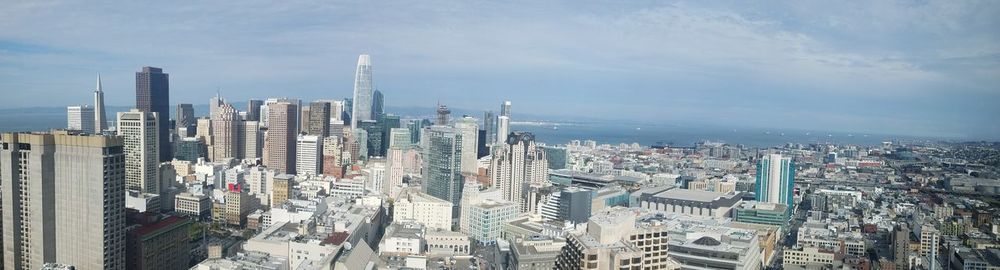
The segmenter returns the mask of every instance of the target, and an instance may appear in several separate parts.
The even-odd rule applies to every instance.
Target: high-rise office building
[[[437,116],[436,120],[435,125],[438,125],[443,126],[448,125],[451,111],[445,105],[439,104],[437,110],[436,109]]]
[[[118,112],[117,134],[124,137],[124,144],[126,171],[126,189],[153,194],[159,194],[159,176],[158,172],[159,164],[158,158],[160,151],[159,122],[159,113],[151,112],[134,109],[128,112]]]
[[[509,129],[510,118],[507,116],[500,115],[502,116],[497,117],[497,127],[496,144],[502,144],[506,143],[510,130]]]
[[[372,116],[372,102],[373,88],[372,73],[373,63],[370,55],[366,54],[359,55],[357,66],[355,80],[354,92],[352,104],[351,123],[351,127],[357,127],[358,122],[368,120],[375,120]]]
[[[194,114],[194,109],[192,104],[184,103],[177,105],[176,109],[175,122],[175,127],[180,137],[189,137],[193,132],[196,125],[196,118]],[[181,131],[186,131],[182,135]]]
[[[87,106],[69,106],[67,109],[67,130],[74,130],[89,134],[94,134],[96,126],[94,122],[94,108]]]
[[[393,128],[397,128],[401,127],[401,120],[398,115],[388,114],[382,114],[379,120],[379,125],[381,125],[380,132],[381,139],[382,147],[381,145],[382,150],[381,154],[385,157],[386,151],[389,147],[390,141],[390,133]]]
[[[250,99],[247,104],[248,108],[247,109],[247,115],[245,120],[250,121],[261,121],[261,108],[263,104],[263,100]]]
[[[331,107],[329,102],[321,101],[316,101],[309,104],[310,112],[308,130],[306,134],[318,136],[321,138],[330,136]]]
[[[496,116],[493,111],[485,111],[483,120],[484,124],[482,128],[486,132],[485,139],[486,145],[493,145],[496,141],[497,128],[496,123]]]
[[[501,106],[500,116],[512,117],[511,116],[511,102],[509,101],[504,101]]]
[[[361,153],[367,157],[381,157],[385,155],[382,147],[383,143],[382,141],[383,127],[379,122],[372,120],[366,120],[356,123],[358,124],[357,128],[366,132],[366,146],[367,152]]]
[[[319,175],[322,171],[322,163],[321,158],[323,142],[322,137],[311,135],[300,135],[297,137],[296,160],[296,172],[300,175]]]
[[[384,98],[383,93],[379,90],[374,90],[372,97],[372,106],[371,111],[372,109],[371,115],[373,119],[380,119],[384,113]]]
[[[210,117],[214,116],[219,108],[225,104],[225,100],[221,97],[220,91],[219,93],[218,91],[216,96],[210,98],[210,101],[208,106],[209,108],[209,115]]]
[[[544,152],[541,148],[536,146],[533,134],[526,132],[512,132],[506,142],[500,146],[499,150],[495,152],[491,160],[490,171],[491,183],[502,191],[503,199],[518,204],[520,211],[531,211],[535,209],[527,209],[529,204],[525,201],[526,191],[529,186],[539,186],[547,182],[547,163]]]
[[[241,139],[243,149],[241,157],[246,160],[252,160],[261,158],[262,147],[264,138],[258,121],[243,121],[242,127],[243,129]]]
[[[122,137],[91,135],[72,135],[62,132],[51,134],[22,134],[12,133],[0,134],[0,182],[2,197],[3,264],[5,269],[41,269],[44,263],[55,262],[72,265],[80,269],[125,269],[125,193],[121,191],[125,182],[125,159],[123,151],[123,141]]]
[[[170,161],[172,157],[172,150],[169,131],[169,109],[170,105],[169,96],[169,75],[162,72],[162,68],[148,67],[142,67],[142,71],[136,73],[136,108],[142,111],[157,113],[158,118],[159,158],[160,162]]]
[[[239,153],[242,152],[240,140],[241,134],[245,132],[238,111],[229,104],[221,104],[216,108],[212,118],[213,155],[211,161],[221,161],[232,158],[242,158]]]
[[[756,200],[762,202],[785,204],[789,206],[789,209],[793,209],[793,194],[795,170],[795,165],[791,158],[783,157],[779,154],[769,154],[761,159],[757,164],[756,179]]]
[[[311,115],[311,108],[308,106],[306,106],[301,108],[301,114],[300,112],[301,118],[299,119],[300,121],[300,125],[301,129],[299,130],[301,131],[296,134],[307,133],[307,135],[311,127],[309,127]]]
[[[455,122],[455,128],[460,132],[462,137],[461,172],[465,175],[478,175],[478,120],[469,116],[465,116]]]
[[[425,144],[423,159],[423,191],[430,195],[451,202],[454,206],[452,215],[457,217],[461,198],[463,183],[461,172],[462,136],[458,130],[447,126],[431,126],[425,130],[424,136]]]
[[[389,141],[389,147],[387,155],[387,168],[388,172],[387,181],[384,186],[387,188],[386,194],[393,198],[397,195],[402,185],[405,172],[405,154],[412,146],[409,129],[405,128],[392,128],[390,132]]]
[[[94,92],[94,127],[95,133],[100,133],[108,128],[108,124],[105,105],[104,102],[104,94],[100,75],[98,75],[97,84],[96,88]]]
[[[296,140],[297,136],[296,127],[298,120],[297,116],[299,111],[297,103],[286,101],[278,101],[268,106],[268,113],[267,117],[270,125],[266,133],[264,145],[264,165],[280,173],[295,174],[295,167]]]

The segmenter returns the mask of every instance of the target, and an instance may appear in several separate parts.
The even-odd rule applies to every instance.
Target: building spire
[[[96,88],[96,92],[103,92],[102,86],[102,82],[101,78],[100,73],[98,73],[97,84]]]

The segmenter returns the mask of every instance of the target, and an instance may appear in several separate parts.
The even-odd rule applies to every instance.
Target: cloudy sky
[[[134,72],[146,65],[161,67],[171,76],[171,103],[206,103],[218,87],[229,100],[278,96],[310,99],[350,97],[357,54],[373,54],[376,86],[385,93],[388,106],[432,106],[439,101],[457,108],[497,110],[502,99],[512,100],[516,112],[544,115],[631,120],[658,123],[704,123],[708,125],[823,130],[937,136],[974,139],[1000,139],[1000,17],[1000,2],[994,1],[833,1],[829,4],[790,2],[616,1],[406,1],[329,3],[325,1],[242,1],[229,4],[182,3],[137,1],[6,1],[0,11],[0,108],[87,104],[98,72],[104,77],[108,105],[134,104]]]

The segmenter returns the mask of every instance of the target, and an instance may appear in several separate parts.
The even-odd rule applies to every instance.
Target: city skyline
[[[351,97],[356,55],[366,53],[380,59],[374,87],[385,93],[387,107],[425,106],[439,100],[454,108],[494,108],[496,100],[512,100],[523,113],[665,123],[687,122],[723,126],[733,125],[916,135],[965,139],[997,139],[1000,126],[990,115],[999,115],[996,52],[998,19],[989,15],[998,5],[957,2],[902,4],[857,3],[849,5],[881,16],[848,13],[847,8],[773,4],[730,7],[684,2],[590,5],[538,4],[477,18],[472,16],[507,4],[387,5],[285,6],[288,14],[264,19],[259,9],[243,8],[221,13],[218,18],[195,20],[172,27],[152,25],[149,32],[132,36],[132,27],[117,22],[138,16],[186,19],[189,6],[165,7],[165,11],[134,12],[114,18],[95,17],[99,5],[57,5],[47,12],[34,12],[47,5],[13,4],[6,14],[9,19],[0,30],[0,49],[11,61],[0,67],[0,88],[54,97],[41,101],[22,94],[0,102],[0,108],[78,104],[89,98],[93,76],[102,72],[107,105],[128,105],[129,80],[124,73],[147,64],[164,68],[174,75],[171,103],[205,103],[202,93],[219,88],[232,100],[270,97],[275,90],[305,100]],[[84,24],[27,24],[66,14],[76,15]],[[41,80],[45,68],[64,78],[56,82]],[[163,45],[158,56],[150,56],[147,41]],[[352,15],[341,19],[318,18],[324,12]],[[200,5],[204,13],[234,7]],[[212,21],[231,18],[236,26],[213,25]],[[72,30],[80,34],[57,37],[37,33],[58,33]],[[112,10],[133,11],[136,6],[118,5]],[[121,36],[112,43],[97,40],[109,35]],[[174,40],[197,39],[190,45],[178,45]],[[393,15],[394,20],[377,20],[378,14]],[[404,14],[408,7],[422,12]],[[245,30],[261,28],[256,35]],[[251,14],[232,19],[233,14]]]

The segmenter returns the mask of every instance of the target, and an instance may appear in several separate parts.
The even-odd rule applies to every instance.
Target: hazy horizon
[[[599,2],[512,2],[276,3],[264,2],[188,4],[173,3],[151,7],[142,3],[36,1],[7,4],[0,16],[0,108],[57,107],[90,103],[98,72],[103,78],[107,105],[125,105],[134,102],[134,73],[144,66],[162,67],[170,75],[171,103],[206,104],[219,87],[228,100],[282,96],[308,100],[350,97],[358,54],[370,53],[374,61],[374,85],[385,93],[387,107],[429,107],[439,102],[457,109],[498,111],[501,100],[512,100],[514,115],[529,115],[676,124],[694,124],[893,134],[973,140],[1000,140],[1000,31],[1000,3],[963,1],[799,3],[710,3],[677,1]]]

